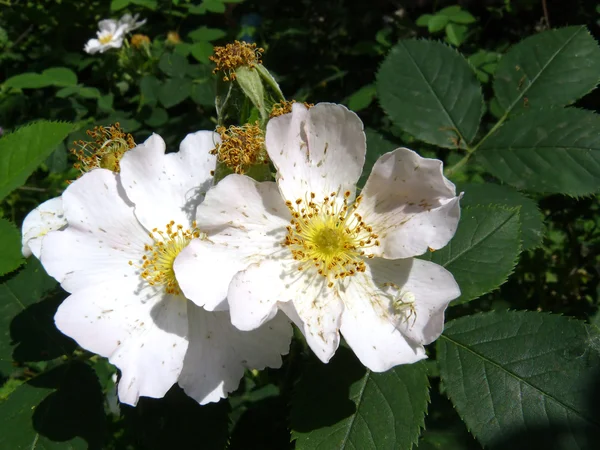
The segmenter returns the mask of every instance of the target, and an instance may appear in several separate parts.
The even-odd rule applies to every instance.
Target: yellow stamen
[[[179,33],[176,31],[169,31],[167,34],[167,42],[171,44],[177,44],[181,42],[181,39]]]
[[[217,65],[213,71],[215,74],[220,71],[224,73],[223,81],[232,81],[236,79],[235,70],[239,67],[246,66],[252,69],[258,64],[262,63],[261,57],[265,49],[257,48],[256,43],[250,44],[245,42],[236,41],[225,46],[218,46],[214,47],[214,54],[208,58]]]
[[[111,33],[104,35],[103,37],[99,37],[98,41],[99,39],[100,44],[105,45],[111,42],[113,38],[113,34],[109,34]]]
[[[210,153],[218,156],[219,161],[227,166],[235,173],[244,175],[251,166],[259,164],[268,164],[268,158],[264,144],[264,134],[257,121],[253,124],[246,124],[242,127],[234,126],[227,128],[220,126],[215,130],[220,134],[221,142]]]
[[[361,196],[357,197],[353,204],[349,205],[350,192],[346,192],[339,198],[337,193],[333,192],[317,203],[315,194],[311,192],[308,198],[298,199],[293,203],[289,201],[285,202],[293,216],[288,228],[284,243],[290,250],[294,259],[300,262],[297,270],[305,270],[310,267],[314,268],[318,274],[326,278],[329,287],[333,287],[336,281],[365,271],[366,267],[364,260],[374,256],[365,254],[365,250],[374,246],[379,246],[378,236],[356,211],[362,200]]]
[[[192,239],[205,237],[205,235],[198,230],[194,221],[191,229],[184,229],[182,225],[176,225],[173,220],[165,226],[165,231],[155,229],[148,235],[154,243],[145,245],[145,253],[142,257],[141,265],[137,265],[130,261],[129,264],[137,267],[141,270],[140,276],[151,286],[164,286],[165,292],[174,295],[181,295],[181,290],[175,276],[173,266],[175,259],[178,255],[189,243]]]
[[[75,147],[69,151],[77,158],[78,162],[74,164],[75,168],[81,171],[82,174],[96,168],[103,168],[116,172],[120,172],[120,161],[125,152],[136,146],[132,136],[123,132],[118,122],[109,127],[96,127],[92,130],[89,130],[85,133],[92,139],[89,141],[82,140],[74,142]]]
[[[292,112],[292,105],[297,102],[295,100],[287,101],[283,100],[284,101],[274,104],[270,113],[270,118],[276,117]],[[310,108],[315,105],[311,103],[303,102],[303,103],[306,108]]]

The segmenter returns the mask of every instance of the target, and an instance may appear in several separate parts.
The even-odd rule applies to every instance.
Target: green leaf
[[[350,96],[348,100],[348,108],[353,111],[359,111],[368,107],[372,102],[377,94],[375,84],[370,84],[365,86],[364,86]]]
[[[23,73],[9,78],[4,82],[4,86],[8,88],[23,89],[33,89],[46,87],[52,85],[47,78],[40,74],[34,73]]]
[[[151,75],[147,75],[142,78],[140,82],[141,100],[142,105],[147,104],[151,105],[151,106],[155,105],[158,99],[158,95],[161,85],[160,81],[155,77]]]
[[[45,161],[45,165],[46,164],[50,173],[61,173],[66,171],[69,166],[68,161],[68,154],[66,146],[62,143],[57,146],[57,147]]]
[[[347,347],[340,347],[328,365],[316,362],[308,366],[293,393],[291,419],[293,437],[298,450],[315,449],[411,449],[416,442],[422,429],[429,399],[429,384],[425,368],[422,363],[402,365],[383,373],[374,373],[365,369]]]
[[[161,87],[159,91],[159,100],[164,107],[168,109],[182,102],[187,98],[188,98],[191,92],[192,84],[191,80],[187,79],[168,79]]]
[[[111,11],[117,11],[126,7],[131,3],[131,0],[113,0],[111,1],[111,5],[110,7]]]
[[[476,18],[467,11],[461,10],[449,16],[451,22],[461,24],[468,24],[476,22]]]
[[[21,237],[20,233],[12,222],[0,217],[0,248],[3,250],[0,258],[0,276],[13,271],[22,265],[24,261],[21,251]]]
[[[161,108],[153,109],[151,114],[144,122],[148,125],[152,127],[158,127],[163,125],[167,122],[169,117],[167,111]]]
[[[215,104],[215,88],[214,84],[212,80],[206,82],[194,84],[192,88],[191,95],[192,100],[196,103],[203,106],[209,106],[214,108]]]
[[[508,186],[489,183],[480,184],[472,183],[459,185],[458,191],[464,191],[465,194],[460,203],[462,207],[481,205],[482,206],[490,206],[503,205],[509,207],[520,207],[521,234],[523,250],[527,250],[536,248],[540,246],[542,242],[544,231],[543,215],[539,210],[536,202]]]
[[[428,24],[431,19],[434,16],[430,14],[425,14],[423,15],[422,15],[417,19],[415,23],[417,26],[424,27],[428,27]]]
[[[478,153],[478,158],[493,175],[519,189],[545,193],[560,193],[576,196],[592,194],[600,189],[600,116],[589,111],[572,108],[562,109],[555,108],[543,110],[527,112],[508,122],[482,143]]]
[[[212,41],[220,39],[226,36],[226,32],[220,29],[213,28],[209,28],[205,26],[202,26],[190,32],[188,35],[189,38],[194,41]]]
[[[156,0],[129,0],[130,2],[139,6],[141,6],[151,10],[156,10],[156,9],[158,5],[158,1]]]
[[[52,85],[57,86],[63,87],[68,86],[73,86],[77,84],[77,75],[70,69],[62,67],[56,67],[47,69],[42,72],[42,76],[46,78]]]
[[[114,95],[112,94],[108,94],[98,98],[98,106],[102,111],[109,112],[113,110]]]
[[[13,339],[10,332],[11,323],[15,316],[23,312],[26,308],[42,299],[44,295],[56,287],[56,281],[47,275],[39,262],[35,259],[30,259],[24,269],[4,283],[0,285],[0,361],[6,362],[10,363],[13,359],[12,355],[14,346]]]
[[[190,46],[191,53],[194,58],[199,61],[207,64],[210,62],[209,58],[213,52],[213,45],[208,42],[204,41],[200,41],[195,43]]]
[[[434,33],[443,30],[446,25],[447,25],[449,20],[447,16],[441,15],[438,14],[430,18],[428,22],[428,30],[430,33]]]
[[[189,69],[189,64],[186,58],[180,54],[174,53],[164,53],[161,57],[159,63],[159,68],[166,74],[172,77],[177,78],[181,78],[185,76]]]
[[[462,149],[475,137],[483,111],[483,99],[480,86],[472,69],[464,58],[454,50],[439,42],[419,40],[402,40],[392,50],[383,63],[377,75],[377,91],[382,107],[396,125],[422,141],[448,148],[455,148],[457,143]]]
[[[461,296],[450,304],[454,305],[467,302],[495,289],[505,282],[515,266],[521,249],[520,236],[519,207],[510,209],[497,207],[468,207],[462,209],[460,222],[455,235],[447,246],[430,254],[430,260],[448,269],[454,276],[461,289]]]
[[[598,382],[599,357],[597,344],[600,336],[582,322],[560,316],[541,313],[508,311],[486,313],[462,318],[446,323],[444,334],[437,340],[437,352],[443,384],[456,409],[472,432],[483,445],[496,448],[522,448],[523,437],[536,443],[535,448],[587,449],[594,448],[600,433],[600,424],[597,412],[597,394],[590,398]]]
[[[449,23],[446,27],[446,37],[449,43],[457,47],[458,47],[463,43],[466,38],[468,29],[465,25],[458,25],[453,23]]]
[[[202,4],[208,11],[216,13],[224,13],[226,8],[224,3],[218,0],[204,0]]]
[[[529,107],[541,107],[553,105],[566,105],[572,103],[596,87],[600,78],[600,48],[584,26],[574,26],[554,30],[546,31],[527,38],[516,45],[500,60],[494,83],[494,91],[500,104],[507,114]]]
[[[3,136],[0,140],[0,201],[16,188],[24,184],[29,176],[65,138],[73,129],[73,125],[69,123],[43,121],[39,121],[21,128],[14,132]]]
[[[461,12],[461,6],[457,5],[453,5],[451,6],[445,7],[438,11],[437,15],[442,15],[448,17],[452,17],[457,14]]]
[[[3,432],[0,436],[0,448],[21,449],[71,449],[102,448],[106,437],[107,423],[103,405],[103,398],[97,378],[91,368],[83,362],[73,361],[36,376],[27,382],[18,386],[0,406],[0,414],[3,418]]]

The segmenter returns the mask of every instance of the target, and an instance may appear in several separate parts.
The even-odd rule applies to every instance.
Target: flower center
[[[99,40],[100,44],[105,45],[111,42],[113,38],[113,34],[109,33],[101,37],[99,37]]]
[[[351,206],[347,203],[351,192],[346,192],[340,202],[334,191],[317,204],[314,200],[316,195],[311,192],[309,200],[298,199],[293,203],[287,200],[286,204],[290,210],[292,217],[284,243],[290,250],[294,259],[300,262],[297,270],[304,270],[310,267],[314,267],[318,274],[326,278],[331,288],[336,280],[344,278],[366,270],[364,259],[373,257],[373,255],[365,255],[365,249],[379,245],[378,236],[356,211],[362,199],[359,195]]]
[[[174,220],[165,226],[165,231],[154,229],[148,234],[153,241],[153,244],[146,244],[144,249],[145,253],[142,257],[142,265],[138,266],[141,270],[140,276],[151,286],[164,286],[165,292],[169,294],[177,295],[181,295],[181,290],[175,276],[173,266],[175,259],[178,255],[189,243],[193,238],[200,238],[204,236],[196,227],[196,222],[194,221],[191,229],[184,229],[182,225],[175,225]],[[135,264],[131,261],[129,261],[130,266]]]
[[[69,151],[77,158],[78,162],[74,164],[75,168],[81,171],[82,174],[96,168],[103,168],[116,172],[120,172],[120,160],[125,153],[136,146],[132,136],[123,132],[118,122],[113,125],[108,127],[96,127],[92,130],[89,130],[85,133],[92,139],[89,141],[74,141],[76,147]]]

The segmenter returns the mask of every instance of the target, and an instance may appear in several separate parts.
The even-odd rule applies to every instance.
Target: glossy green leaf
[[[5,219],[0,217],[0,247],[2,250],[0,260],[0,276],[13,271],[23,264],[24,260],[21,251],[21,234],[13,223]]]
[[[446,148],[464,147],[475,137],[483,111],[483,99],[480,86],[473,70],[465,59],[453,49],[439,42],[419,40],[401,40],[391,51],[383,63],[377,75],[377,87],[378,97],[384,110],[395,124],[420,140]]]
[[[425,368],[422,363],[402,365],[383,373],[374,373],[365,369],[348,348],[340,347],[333,358],[327,365],[317,362],[307,367],[293,394],[291,415],[292,435],[298,450],[315,449],[335,450],[340,449],[410,449],[417,441],[424,424],[424,419],[429,399],[429,384]]]
[[[483,445],[495,448],[524,448],[522,440],[535,443],[535,448],[572,449],[594,449],[600,435],[600,420],[597,413],[597,387],[600,362],[598,351],[598,334],[582,322],[562,316],[533,312],[489,312],[447,322],[444,333],[437,341],[437,355],[444,387],[457,410],[473,434]]]
[[[151,75],[147,75],[142,78],[140,82],[141,100],[142,104],[155,105],[158,99],[158,95],[160,88],[161,84],[159,80],[155,77]]]
[[[543,216],[540,211],[535,201],[527,197],[509,186],[489,183],[478,184],[474,183],[468,183],[456,187],[460,191],[464,191],[465,195],[461,200],[461,207],[481,205],[483,206],[494,205],[504,205],[510,207],[520,207],[521,236],[522,240],[523,250],[533,249],[541,245],[544,232]]]
[[[461,296],[450,304],[454,305],[463,303],[474,299],[497,288],[506,281],[516,265],[518,256],[521,250],[519,208],[485,207],[464,207],[461,212],[461,219],[455,235],[448,245],[441,249],[429,254],[426,258],[445,267],[453,274],[461,289]]]
[[[596,87],[600,79],[600,47],[584,26],[572,26],[559,29],[546,31],[529,37],[514,46],[500,61],[494,82],[494,91],[501,107],[508,113],[530,108],[535,108],[553,105],[566,105],[572,103]]]
[[[164,53],[161,57],[159,61],[159,68],[166,74],[172,77],[176,78],[180,78],[185,77],[189,69],[189,63],[185,57],[177,53]]]
[[[210,28],[203,26],[192,31],[188,34],[189,38],[195,41],[212,41],[220,39],[226,36],[225,31],[215,28]]]
[[[128,6],[131,2],[131,0],[113,0],[111,1],[111,5],[110,7],[111,11],[117,11],[122,9]]]
[[[43,121],[39,121],[21,128],[0,138],[0,200],[7,196],[11,191],[25,183],[29,176],[67,136],[74,129],[71,123]]]
[[[428,30],[430,33],[434,33],[443,30],[444,28],[447,24],[449,20],[448,16],[437,14],[439,15],[435,15],[429,19],[427,26],[428,26]]]
[[[483,143],[478,151],[478,158],[493,175],[519,189],[545,193],[561,193],[575,196],[591,194],[600,191],[600,116],[588,111],[571,108],[564,109],[555,108],[528,112],[510,121],[500,128]]]

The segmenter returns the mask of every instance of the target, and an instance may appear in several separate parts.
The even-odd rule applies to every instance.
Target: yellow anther
[[[268,164],[268,158],[264,143],[264,134],[258,123],[248,124],[240,127],[234,126],[227,128],[220,126],[215,130],[220,134],[221,141],[210,153],[216,155],[219,161],[231,169],[234,173],[243,174],[247,172],[250,167],[259,164]]]
[[[292,105],[297,102],[294,100],[288,101],[284,100],[274,104],[270,113],[270,118],[276,117],[292,112]],[[303,103],[306,108],[310,108],[315,105],[311,103],[303,102]]]

